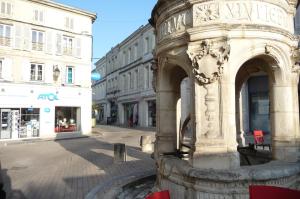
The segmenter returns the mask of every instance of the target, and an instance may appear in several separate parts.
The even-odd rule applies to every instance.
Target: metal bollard
[[[114,163],[121,163],[126,161],[126,148],[125,144],[121,143],[115,143],[114,146]]]
[[[152,152],[154,151],[153,147],[152,138],[150,135],[144,135],[146,136],[141,136],[140,141],[140,145],[142,149],[143,152]]]

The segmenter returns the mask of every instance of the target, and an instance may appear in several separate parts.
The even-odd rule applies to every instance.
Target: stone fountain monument
[[[158,168],[157,188],[162,190],[166,189],[170,190],[172,199],[194,198],[217,199],[249,198],[248,187],[252,184],[272,185],[300,189],[300,183],[299,142],[300,144],[298,89],[299,75],[299,61],[298,39],[294,34],[294,17],[298,0],[158,0],[151,17],[150,22],[156,30],[156,47],[155,54],[156,60],[153,65],[154,80],[153,84],[157,93],[157,131],[155,147],[155,157]],[[242,85],[256,71],[260,71],[268,76],[270,96],[270,127],[272,135],[272,161],[258,165],[241,166],[237,147],[242,144],[240,130],[241,126],[239,110],[240,93]],[[180,82],[187,77],[191,79],[190,105],[190,119],[192,136],[188,158],[180,158],[179,139],[176,120],[176,104],[180,97]]]

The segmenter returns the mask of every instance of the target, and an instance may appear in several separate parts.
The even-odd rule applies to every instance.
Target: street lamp
[[[58,79],[60,75],[60,71],[58,67],[58,65],[54,65],[53,68],[53,77],[56,82],[57,80]]]

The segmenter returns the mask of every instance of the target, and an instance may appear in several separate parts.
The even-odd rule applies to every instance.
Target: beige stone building
[[[0,103],[0,119],[1,127],[0,131],[1,139],[21,139],[41,137],[54,137],[87,134],[91,133],[91,77],[90,73],[92,50],[92,24],[96,18],[95,14],[47,0],[0,0],[0,7]]]
[[[300,189],[299,176],[300,171],[299,156],[300,139],[299,122],[299,59],[298,38],[295,34],[295,27],[299,31],[299,23],[294,21],[298,0],[250,0],[246,1],[236,0],[210,0],[206,1],[198,0],[158,0],[152,14],[151,23],[155,29],[157,41],[155,53],[154,77],[157,94],[157,131],[155,147],[155,156],[158,167],[157,189],[170,189],[171,198],[249,198],[249,185],[253,184],[272,185]],[[185,125],[179,125],[178,112],[178,101],[184,97],[181,84],[187,77],[190,81],[189,119],[185,120],[189,125],[191,134],[187,139]],[[256,129],[262,130],[271,142],[271,149],[262,148],[256,151],[250,147],[245,148],[244,138]]]
[[[152,78],[151,63],[153,60],[153,54],[152,54],[155,44],[155,39],[153,29],[149,24],[141,27],[119,44],[114,47],[102,58],[96,62],[96,68],[92,71],[100,73],[102,78],[99,81],[93,82],[93,100],[94,108],[96,111],[96,118],[98,123],[102,123],[115,124],[129,126],[135,126],[152,127],[156,125],[156,114],[155,116],[156,105],[155,101],[156,97],[152,87]]]

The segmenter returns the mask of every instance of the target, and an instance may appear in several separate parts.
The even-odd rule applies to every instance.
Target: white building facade
[[[96,112],[96,119],[98,123],[106,124],[112,124],[129,126],[156,127],[156,96],[152,86],[152,74],[151,67],[153,60],[153,55],[152,53],[155,46],[155,38],[153,28],[149,25],[142,26],[123,41],[112,49],[102,58],[96,63],[96,67],[93,72],[99,72],[102,78],[99,81],[93,82],[93,99],[94,109]]]
[[[92,49],[92,24],[96,18],[95,14],[46,0],[14,0],[4,1],[0,0],[0,99],[1,123],[0,136],[1,140],[39,137],[43,138],[89,134],[91,130],[91,78],[90,73]]]

